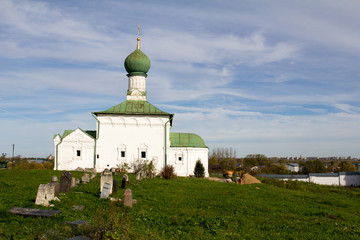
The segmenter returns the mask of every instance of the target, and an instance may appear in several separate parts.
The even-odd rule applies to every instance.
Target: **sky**
[[[125,100],[128,86],[126,72],[123,65],[125,58],[136,48],[137,28],[140,23],[140,48],[150,59],[152,64],[147,76],[147,100],[164,111],[175,114],[171,132],[191,132],[200,135],[211,150],[217,147],[234,147],[239,158],[251,154],[263,154],[269,157],[305,156],[350,156],[360,158],[360,2],[351,0],[301,0],[297,1],[277,0],[268,1],[256,0],[230,1],[225,0],[141,1],[126,0],[122,1],[79,0],[75,1],[42,1],[0,0],[0,152],[12,156],[12,144],[15,144],[15,155],[26,157],[45,157],[54,153],[53,135],[68,129],[96,130],[96,122],[90,112],[105,110]]]

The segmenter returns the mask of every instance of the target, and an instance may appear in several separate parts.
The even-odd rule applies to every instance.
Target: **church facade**
[[[96,130],[83,130],[79,128],[72,130],[65,130],[62,135],[58,134],[54,135],[55,157],[54,170],[73,170],[79,167],[84,168],[94,168],[98,171],[102,171],[106,168],[116,168],[125,164],[129,165],[140,160],[153,162],[158,173],[166,164],[174,166],[175,171],[178,176],[186,176],[193,175],[196,161],[200,160],[204,166],[206,175],[208,175],[208,148],[201,137],[192,133],[174,133],[170,132],[174,115],[161,110],[147,101],[146,78],[151,64],[149,59],[140,49],[138,36],[136,50],[125,59],[124,65],[128,75],[128,88],[126,101],[105,110],[91,113],[96,122]]]

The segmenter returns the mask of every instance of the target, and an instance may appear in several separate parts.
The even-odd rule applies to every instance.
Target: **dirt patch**
[[[240,179],[240,183],[241,185],[246,184],[261,183],[263,183],[257,179],[249,174],[247,172],[245,175],[244,173]]]

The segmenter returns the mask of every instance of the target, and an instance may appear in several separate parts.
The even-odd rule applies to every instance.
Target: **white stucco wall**
[[[85,168],[92,168],[94,159],[94,139],[89,136],[80,129],[76,129],[76,130],[64,138],[58,146],[57,157],[56,154],[56,145],[60,142],[60,138],[56,137],[54,140],[55,146],[55,160],[54,169],[63,170],[73,170],[78,167]],[[77,156],[77,151],[80,151],[80,156]]]
[[[176,174],[179,176],[185,176],[194,175],[194,171],[195,165],[197,160],[200,159],[205,169],[205,177],[209,176],[208,171],[208,148],[181,147],[171,147],[168,152],[168,164],[173,165],[175,168]],[[179,161],[179,157],[181,157],[181,161]]]
[[[310,182],[323,185],[335,185],[339,186],[339,177],[337,176],[323,176],[325,177],[319,176],[310,176]]]
[[[116,167],[120,164],[126,162],[130,164],[141,158],[141,152],[145,150],[147,160],[153,160],[158,171],[164,166],[165,123],[170,119],[165,116],[145,116],[101,115],[97,117],[100,123],[96,154],[98,155],[96,162],[96,168],[99,172],[107,168]],[[168,122],[167,127],[167,146],[170,146],[169,135],[170,125]],[[120,157],[121,151],[125,151],[125,158]]]
[[[345,175],[341,174],[339,175],[340,181],[340,185],[345,186],[360,186],[360,175]]]

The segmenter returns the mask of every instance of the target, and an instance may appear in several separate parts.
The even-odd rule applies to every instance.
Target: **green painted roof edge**
[[[94,139],[96,138],[96,130],[85,130],[85,131],[80,128],[76,128],[79,129],[83,132],[90,137]],[[62,136],[61,137],[58,133],[57,135],[58,135],[62,138],[60,139],[64,139],[67,136],[71,134],[71,133],[75,131],[76,130],[65,130]],[[56,137],[55,135],[54,139]]]
[[[208,148],[205,144],[204,140],[198,135],[197,134],[189,133],[170,133],[170,140],[171,144],[170,147],[185,147],[204,148]]]
[[[96,115],[101,114],[107,114],[128,115],[156,115],[171,116],[175,115],[163,111],[153,105],[147,101],[143,100],[127,100],[110,108],[104,111],[94,112],[92,113]]]
[[[61,140],[61,135],[59,134],[54,134],[53,139],[54,139],[58,136],[59,136]]]

